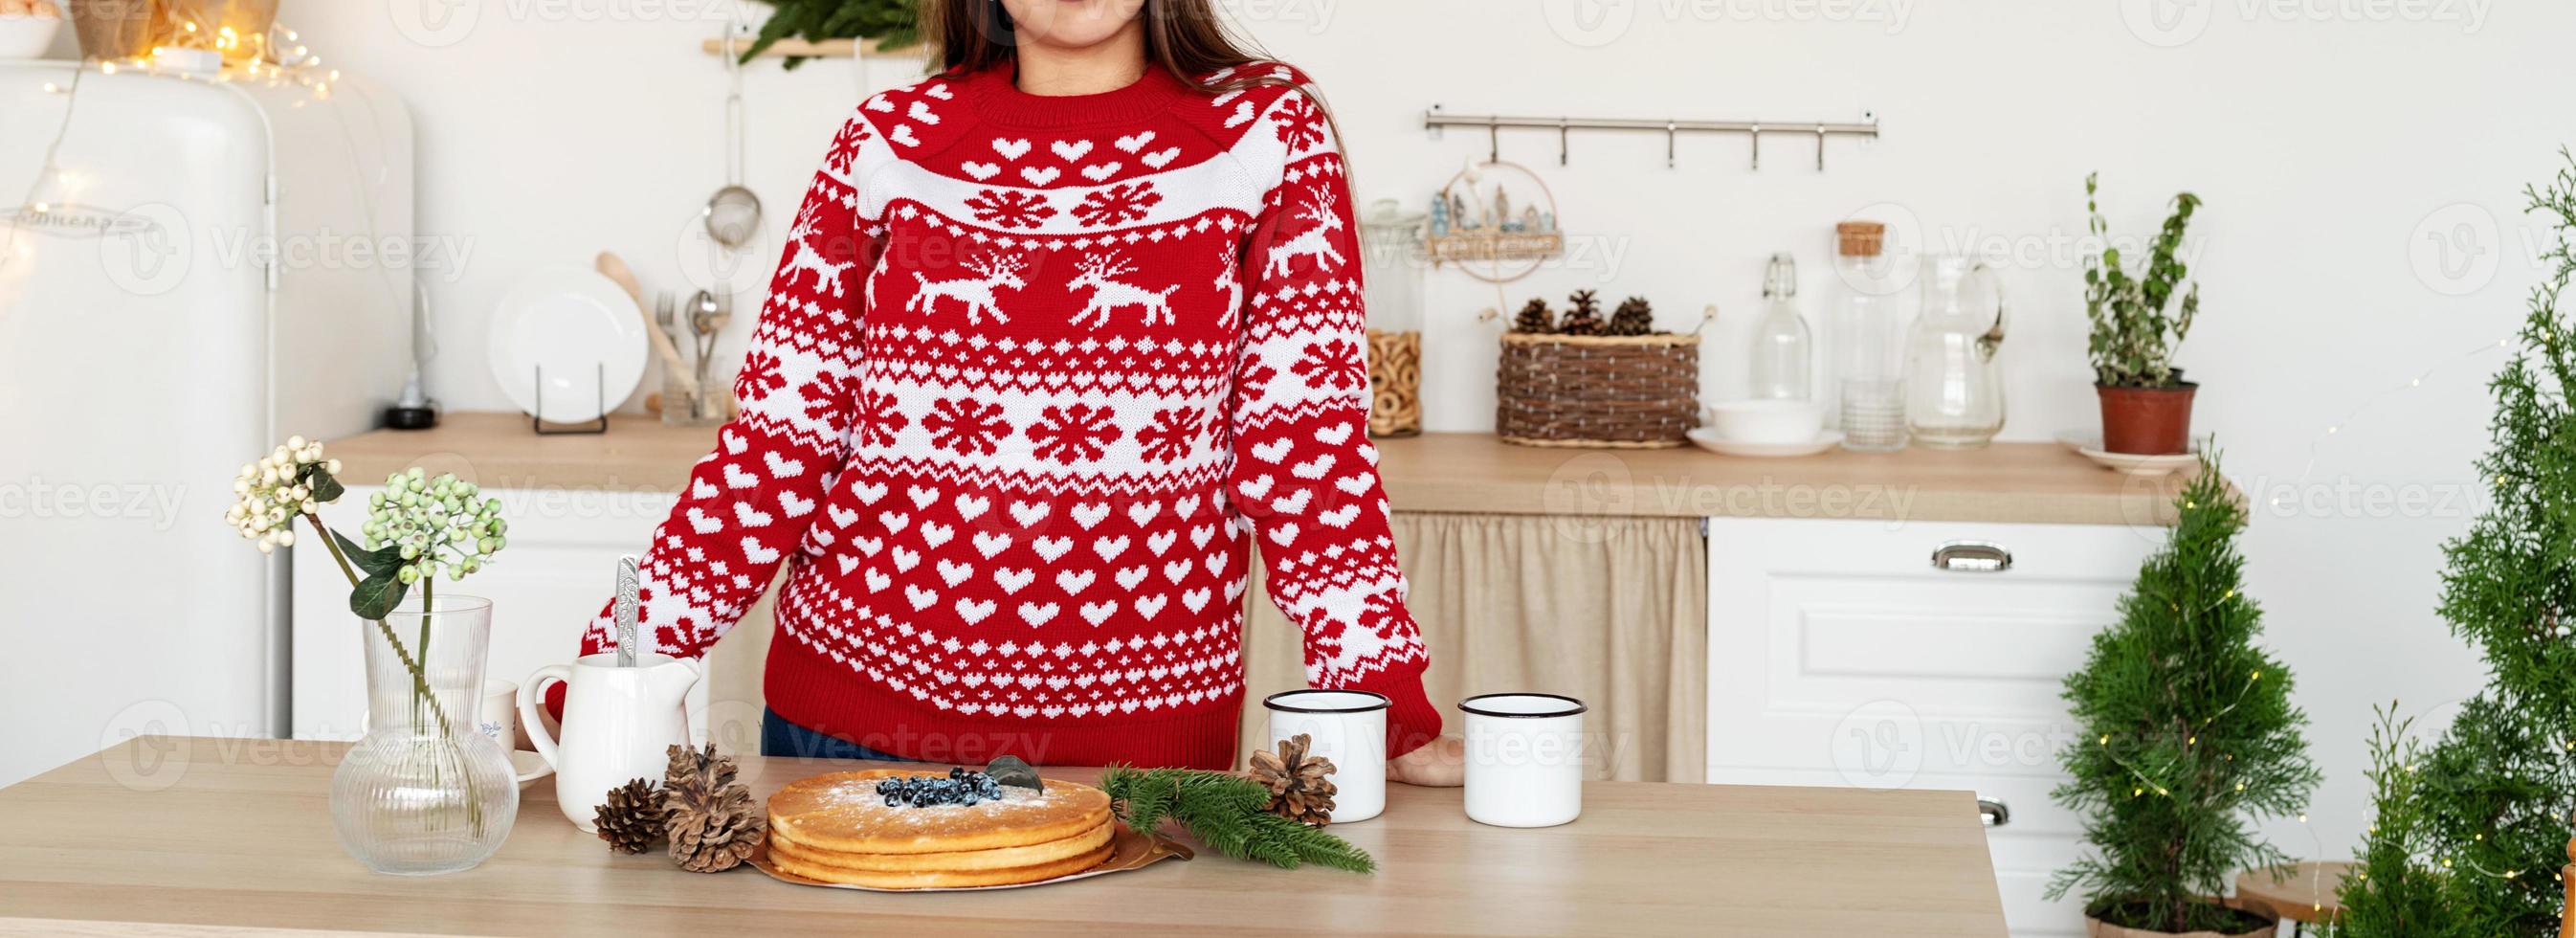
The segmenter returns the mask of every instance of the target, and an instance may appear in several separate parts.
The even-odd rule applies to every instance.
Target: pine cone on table
[[[737,768],[731,758],[717,755],[712,743],[700,751],[677,745],[670,747],[663,794],[670,855],[679,866],[693,872],[721,872],[743,863],[761,842],[767,828],[764,808],[736,778]]]
[[[1266,811],[1312,826],[1321,827],[1329,823],[1336,788],[1328,776],[1336,769],[1329,760],[1307,754],[1312,740],[1305,733],[1278,742],[1276,751],[1256,750],[1250,758],[1251,777],[1271,791],[1272,799]]]
[[[609,791],[604,802],[595,809],[597,836],[608,843],[611,849],[622,854],[642,854],[665,836],[666,813],[661,792],[649,780],[637,778]]]

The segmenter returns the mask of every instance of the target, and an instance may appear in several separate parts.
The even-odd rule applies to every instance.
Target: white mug
[[[1573,821],[1581,814],[1583,763],[1582,701],[1549,693],[1484,694],[1461,701],[1458,708],[1465,714],[1465,811],[1472,820],[1492,826],[1529,828],[1555,826]]]
[[[634,667],[619,667],[614,652],[579,657],[572,665],[552,665],[536,670],[517,691],[517,710],[536,750],[555,771],[557,802],[566,817],[584,832],[596,832],[595,810],[611,789],[635,778],[659,779],[668,767],[668,746],[691,744],[692,691],[703,676],[703,661],[640,653]],[[564,715],[557,734],[548,734],[540,717],[548,684],[559,681],[567,685]]]
[[[1331,823],[1362,821],[1378,816],[1384,807],[1388,698],[1371,692],[1350,690],[1298,690],[1269,695],[1262,703],[1268,712],[1267,735],[1275,749],[1277,741],[1303,734],[1310,736],[1309,754],[1331,761],[1336,770],[1327,776],[1335,786],[1335,806],[1329,814]]]
[[[520,785],[552,774],[553,768],[539,759],[522,759],[520,753],[532,748],[525,733],[519,731],[516,704],[518,684],[500,679],[486,679],[476,727],[510,753],[514,768],[527,767],[514,778]]]

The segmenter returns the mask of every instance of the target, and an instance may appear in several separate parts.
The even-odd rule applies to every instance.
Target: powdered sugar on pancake
[[[967,805],[889,806],[875,788],[881,780],[912,774],[884,769],[819,776],[790,783],[773,796],[768,805],[773,824],[793,840],[820,846],[836,841],[863,841],[876,851],[909,852],[925,849],[973,849],[1044,842],[1085,832],[1107,820],[1108,797],[1094,787],[1049,779],[1044,795],[1006,786],[1000,800]]]

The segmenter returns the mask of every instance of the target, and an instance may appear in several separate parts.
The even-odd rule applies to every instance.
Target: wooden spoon
[[[693,401],[701,397],[699,383],[687,368],[670,336],[664,332],[654,320],[644,301],[640,283],[625,262],[613,252],[603,251],[597,256],[596,269],[620,286],[634,303],[639,317],[647,332],[650,343],[663,362],[667,373]]]

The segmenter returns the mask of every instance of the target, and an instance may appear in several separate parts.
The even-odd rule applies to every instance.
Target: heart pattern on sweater
[[[1239,616],[1254,544],[1292,621],[1307,631],[1317,679],[1347,685],[1419,668],[1420,636],[1404,613],[1383,498],[1344,376],[1359,371],[1361,307],[1344,262],[1315,253],[1247,283],[1287,245],[1201,188],[1212,177],[1283,219],[1313,214],[1323,193],[1340,194],[1341,231],[1355,230],[1339,161],[1311,108],[1270,87],[1237,90],[1151,126],[1081,121],[1072,137],[1005,131],[943,78],[870,98],[839,137],[797,220],[745,356],[743,416],[721,430],[650,547],[647,590],[656,637],[673,650],[704,648],[786,568],[777,606],[780,663],[802,688],[850,684],[843,699],[971,718],[1046,715],[1084,738],[1088,720],[1193,716],[1241,695]],[[862,269],[824,240],[843,231],[945,251],[935,261],[889,253]]]

